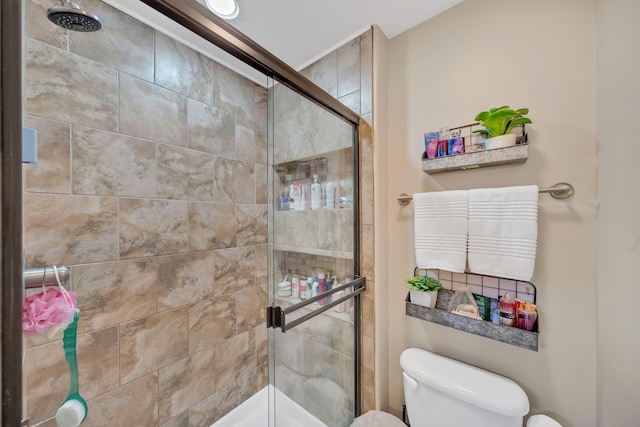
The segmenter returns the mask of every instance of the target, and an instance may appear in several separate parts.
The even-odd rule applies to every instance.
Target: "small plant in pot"
[[[522,108],[515,111],[508,106],[503,106],[478,113],[475,118],[483,128],[473,132],[486,134],[489,138],[485,142],[485,148],[490,149],[501,148],[516,145],[516,134],[511,133],[516,126],[533,123],[530,119],[523,116],[529,113],[529,108]]]
[[[437,300],[438,290],[443,289],[442,285],[438,280],[425,276],[417,276],[407,281],[410,291],[410,299],[412,303],[430,308],[434,308]]]

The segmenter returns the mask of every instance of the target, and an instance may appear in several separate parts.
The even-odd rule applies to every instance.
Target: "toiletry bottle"
[[[294,270],[293,276],[291,280],[291,283],[292,295],[295,299],[300,297],[300,281],[297,270]]]
[[[325,205],[326,209],[334,209],[335,207],[335,193],[333,184],[329,181],[326,185],[326,203]]]
[[[328,292],[332,290],[335,279],[335,276],[331,277],[329,272],[328,271],[325,281],[325,292]],[[333,299],[332,295],[328,295],[326,299],[326,303],[329,304],[333,301]]]
[[[295,193],[293,184],[290,184],[289,189],[289,194],[288,192],[289,198],[289,210],[295,210],[295,205],[296,201],[294,195]]]
[[[334,311],[339,312],[337,313],[342,313],[345,311],[345,307],[346,303],[345,300],[334,307]],[[336,299],[339,299],[345,296],[346,294],[345,290],[341,290],[336,293],[335,296]],[[340,285],[338,282],[338,278],[335,276],[333,276],[333,287],[339,287]]]
[[[507,291],[500,300],[500,324],[508,326],[515,326],[515,299]]]
[[[278,196],[277,201],[277,210],[279,211],[283,210],[283,195],[281,192]]]
[[[288,211],[290,202],[289,199],[288,192],[283,192],[283,197],[282,210]]]
[[[314,276],[312,280],[313,280],[312,285],[312,292],[311,297],[314,297],[318,295],[319,287],[318,277],[316,276]]]
[[[279,297],[290,297],[291,295],[291,282],[288,280],[289,276],[288,273],[284,278],[283,282],[279,283],[278,294]]]
[[[325,274],[321,272],[321,273],[318,274],[318,294],[321,294],[325,292]],[[320,306],[324,306],[327,299],[323,298],[318,301]]]
[[[307,279],[306,292],[306,297],[305,299],[311,298],[313,295],[313,287],[314,281],[313,277],[309,276]]]
[[[306,300],[307,296],[307,280],[301,280],[299,283],[299,296],[300,300]]]
[[[314,173],[313,178],[314,182],[311,186],[311,209],[316,210],[321,209],[321,186],[318,182],[318,175]]]

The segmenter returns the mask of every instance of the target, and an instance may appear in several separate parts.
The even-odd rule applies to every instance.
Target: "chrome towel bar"
[[[32,289],[39,288],[43,286],[48,286],[57,285],[55,273],[53,267],[47,267],[43,268],[26,269],[23,274],[24,282],[25,289]],[[64,285],[67,283],[70,277],[70,271],[68,267],[64,266],[56,266],[57,271],[60,282]]]
[[[547,188],[539,188],[539,193],[549,193],[553,198],[558,199],[566,199],[572,197],[575,191],[573,186],[571,184],[562,182]],[[412,201],[412,197],[405,193],[403,193],[398,196],[397,200],[400,205],[408,205]]]

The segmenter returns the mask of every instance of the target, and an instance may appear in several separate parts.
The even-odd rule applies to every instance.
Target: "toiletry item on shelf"
[[[289,210],[295,210],[295,196],[294,185],[292,184],[290,184],[289,189],[289,194],[288,192],[289,200]]]
[[[478,315],[484,320],[489,321],[491,318],[491,298],[486,296],[473,293],[473,296],[476,302],[478,309]]]
[[[424,134],[425,149],[426,155],[427,153],[427,158],[434,158],[438,156],[439,132],[428,132]]]
[[[314,182],[311,186],[311,209],[316,210],[321,209],[321,186],[318,182],[318,175],[314,173],[313,178]]]
[[[461,285],[455,292],[452,298],[450,299],[448,309],[451,313],[480,320],[482,320],[479,314],[478,306],[471,292],[470,287],[466,285]]]
[[[291,280],[291,285],[292,295],[295,299],[300,297],[300,279],[298,275],[298,271],[294,270],[293,276]]]
[[[319,291],[319,286],[318,277],[316,276],[314,276],[312,280],[313,280],[312,284],[312,288],[311,297],[314,297],[318,295]]]
[[[500,300],[500,324],[508,326],[515,326],[515,319],[516,315],[515,308],[516,305],[515,300],[511,294],[507,292],[502,297]]]
[[[278,195],[277,202],[277,210],[280,211],[284,210],[284,202],[283,193],[281,193]]]
[[[325,281],[325,292],[331,291],[335,280],[335,276],[332,277],[328,271]],[[328,295],[326,299],[326,303],[329,304],[333,301],[333,299],[332,295]]]
[[[454,155],[463,154],[465,148],[464,143],[464,139],[461,137],[456,137],[449,140],[449,153],[450,155]]]
[[[439,133],[438,156],[441,156],[440,157],[449,155],[448,148],[448,142],[450,138],[449,135],[450,132],[448,128],[442,128]]]
[[[279,283],[278,290],[278,296],[281,297],[290,297],[291,295],[291,283],[292,282],[288,281],[289,275],[285,276],[284,281]]]
[[[299,296],[300,300],[306,300],[307,296],[307,281],[306,279],[304,280],[300,280],[299,285]]]
[[[534,330],[534,326],[537,318],[537,313],[535,305],[529,302],[523,302],[516,300],[522,303],[517,305],[516,309],[517,311],[517,315],[516,319],[518,328],[523,329],[530,331]]]
[[[330,182],[329,181],[326,185],[326,201],[325,205],[326,209],[334,209],[335,207],[335,196],[334,185]]]
[[[309,210],[311,205],[311,184],[307,184],[303,186],[303,198],[304,202],[303,203],[303,208],[300,210]]]
[[[317,294],[321,294],[325,292],[325,274],[321,272],[318,275],[318,289]],[[318,301],[320,306],[324,306],[327,299],[323,298]]]
[[[499,302],[497,299],[491,298],[491,311],[490,318],[491,322],[495,324],[499,324],[500,322],[500,313]]]
[[[311,298],[313,296],[314,278],[310,276],[307,278],[306,291],[306,297],[305,299]]]

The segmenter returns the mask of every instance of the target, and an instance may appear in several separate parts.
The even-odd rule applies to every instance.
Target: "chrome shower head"
[[[60,5],[53,6],[47,10],[47,15],[48,19],[55,24],[65,29],[82,32],[92,32],[100,30],[102,28],[102,24],[98,17],[82,9],[75,3],[70,0],[60,0]]]

